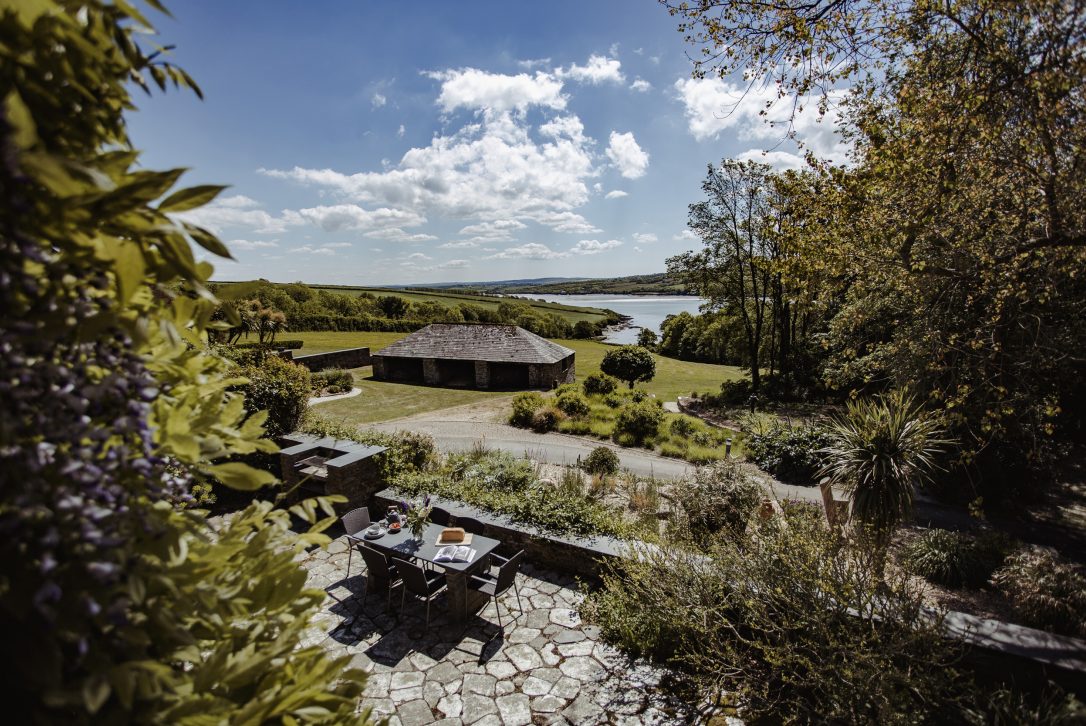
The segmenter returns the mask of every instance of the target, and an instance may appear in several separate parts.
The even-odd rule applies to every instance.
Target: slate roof
[[[555,344],[518,326],[487,324],[457,324],[435,323],[411,334],[374,354],[378,356],[483,361],[503,363],[522,363],[549,364],[558,362],[573,354],[574,350]]]

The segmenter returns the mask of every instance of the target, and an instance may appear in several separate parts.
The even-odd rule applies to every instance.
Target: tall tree
[[[764,362],[763,347],[770,330],[773,304],[770,299],[772,272],[766,263],[776,248],[772,233],[773,220],[769,204],[771,168],[763,164],[725,160],[718,166],[710,165],[702,188],[709,199],[690,205],[688,227],[702,238],[704,249],[668,258],[668,273],[695,289],[708,300],[706,307],[712,310],[729,308],[742,320],[753,390],[758,391]]]
[[[951,0],[871,0],[865,3],[787,0],[770,4],[704,1],[669,5],[690,40],[705,50],[694,72],[728,74],[749,69],[750,81],[775,83],[798,103],[832,99],[831,89],[852,84],[843,108],[844,132],[854,143],[854,162],[848,170],[825,170],[826,232],[808,235],[802,263],[825,274],[823,281],[843,297],[825,338],[832,358],[826,372],[846,384],[912,385],[949,411],[954,434],[964,445],[962,464],[974,468],[973,480],[1029,482],[1022,467],[1045,465],[1059,448],[1056,438],[1082,428],[1074,409],[1084,398],[1086,328],[1079,322],[1086,300],[1086,114],[1086,0]]]

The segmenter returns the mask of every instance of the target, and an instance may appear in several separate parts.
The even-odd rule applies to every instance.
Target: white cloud
[[[655,233],[635,233],[631,236],[635,242],[646,244],[653,243],[659,240]]]
[[[242,250],[249,250],[269,248],[274,248],[279,246],[277,242],[273,241],[257,240],[234,239],[225,243],[228,248]]]
[[[633,179],[639,178],[646,173],[649,163],[649,155],[641,149],[631,132],[619,133],[612,131],[610,135],[609,145],[606,151],[607,155],[623,177]]]
[[[397,131],[397,135],[399,138],[403,138],[405,134],[405,128],[404,124],[400,124]]]
[[[514,241],[514,233],[527,227],[522,222],[512,219],[503,219],[483,222],[466,226],[461,229],[459,234],[466,237],[470,237],[473,246],[485,242],[490,243]]]
[[[403,243],[419,243],[438,239],[438,237],[429,234],[421,233],[411,234],[398,227],[395,227],[387,229],[370,231],[363,234],[363,237],[381,239],[392,242]]]
[[[675,87],[684,106],[690,133],[698,140],[715,138],[725,131],[738,128],[738,139],[779,142],[791,131],[796,141],[812,151],[817,157],[840,163],[846,162],[849,148],[836,131],[839,114],[836,106],[846,98],[848,90],[837,90],[830,93],[830,105],[824,117],[819,115],[816,99],[807,97],[797,100],[792,97],[779,98],[776,88],[730,83],[717,77],[699,79],[682,79],[676,82]],[[784,152],[771,152],[763,161],[784,168],[795,168],[803,163],[800,155]],[[761,149],[751,149],[744,153],[743,158],[750,158]]]
[[[379,93],[374,93],[371,99],[371,103],[373,108],[380,108],[386,105],[388,99],[383,94]]]
[[[763,151],[752,149],[735,156],[739,160],[744,161],[748,160],[770,165],[780,170],[797,169],[807,168],[807,164],[804,157],[789,152],[777,151]]]
[[[620,83],[624,82],[625,78],[620,69],[622,64],[616,58],[610,58],[600,55],[594,54],[589,57],[587,64],[583,66],[573,64],[567,69],[557,69],[556,74],[560,77],[567,77],[575,81],[595,85],[607,82]],[[617,46],[612,46],[612,56],[614,50]]]
[[[603,242],[594,240],[581,240],[569,250],[574,254],[579,255],[594,255],[621,246],[622,242],[618,240],[610,240]]]
[[[522,259],[543,260],[560,258],[568,256],[569,253],[553,251],[548,246],[537,243],[528,243],[515,247],[511,247],[495,254],[489,256],[483,259]]]
[[[527,70],[530,70],[536,67],[547,66],[551,65],[551,60],[550,56],[545,58],[533,59],[518,60],[517,63],[518,66]]]
[[[471,239],[473,240],[455,241],[447,242],[437,246],[440,248],[447,249],[465,249],[478,247],[481,243],[478,239]]]
[[[615,199],[624,197],[629,196],[627,192],[620,190],[612,190],[605,195],[605,199]]]
[[[298,224],[308,222],[318,225],[326,231],[387,229],[408,226],[417,226],[426,222],[426,218],[420,214],[407,210],[384,207],[373,210],[367,210],[355,204],[336,204],[283,212],[289,224]]]
[[[334,249],[338,249],[349,248],[353,246],[350,242],[337,242],[335,243],[329,243],[321,245],[322,248]]]
[[[407,255],[406,259],[410,261],[429,261],[433,259],[433,258],[423,253],[418,252]]]
[[[468,261],[463,259],[454,259],[441,263],[436,266],[437,269],[462,269],[468,267]]]
[[[492,73],[472,68],[424,73],[430,77],[443,83],[437,104],[447,113],[462,108],[495,113],[524,112],[530,105],[554,109],[564,109],[566,104],[566,97],[561,94],[563,82],[548,73],[538,72],[532,76],[524,73],[514,76]]]
[[[556,231],[574,234],[590,234],[602,231],[590,223],[581,215],[570,212],[559,212],[542,214],[529,217],[542,224],[550,227]]]
[[[700,239],[696,233],[688,229],[685,229],[674,235],[672,239],[676,241],[696,241]]]
[[[630,85],[630,89],[634,91],[644,93],[652,89],[652,84],[638,76]]]
[[[292,249],[290,252],[295,253],[299,253],[315,255],[334,256],[335,254],[334,250],[326,247],[314,247],[310,245],[306,245]]]
[[[237,195],[218,199],[209,204],[194,210],[178,213],[174,216],[178,219],[207,229],[220,236],[225,228],[242,227],[256,233],[280,233],[286,231],[287,223],[283,218],[274,216],[259,208],[259,204],[250,198],[242,195]]]

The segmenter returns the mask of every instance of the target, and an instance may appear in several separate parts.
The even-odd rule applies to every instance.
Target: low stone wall
[[[432,496],[432,504],[448,511],[452,515],[454,527],[456,517],[470,517],[484,524],[484,535],[499,540],[503,545],[502,549],[512,551],[524,550],[526,558],[538,565],[585,577],[599,576],[603,564],[608,560],[624,556],[631,552],[630,544],[614,538],[605,536],[582,537],[553,535],[531,526],[513,522],[507,517],[489,512],[454,500]],[[376,519],[390,506],[395,505],[405,497],[392,488],[377,492],[372,516]]]
[[[356,368],[371,365],[372,360],[369,347],[360,347],[300,356],[292,356],[293,362],[304,366],[312,372],[317,372],[328,369],[340,368],[345,369]]]
[[[971,647],[968,660],[978,670],[1004,675],[1010,670],[1039,684],[1051,679],[1080,694],[1086,685],[1086,641],[1000,621],[987,619],[953,611],[946,614],[945,625],[948,637],[964,642]],[[624,541],[605,536],[579,537],[556,536],[467,504],[434,496],[431,503],[448,511],[453,517],[453,526],[457,516],[470,517],[483,523],[485,535],[500,540],[505,550],[525,550],[525,556],[536,564],[584,577],[598,577],[605,562],[616,558],[636,556],[643,549],[651,549],[654,545]],[[404,497],[393,488],[375,493],[374,519],[378,518],[391,505],[398,503]]]

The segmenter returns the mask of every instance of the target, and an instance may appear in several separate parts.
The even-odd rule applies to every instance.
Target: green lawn
[[[364,390],[360,396],[319,405],[315,410],[323,415],[358,423],[374,422],[478,401],[497,396],[509,396],[508,392],[492,392],[432,387],[371,380],[371,369],[367,367],[355,370],[357,384]],[[656,356],[657,374],[653,381],[637,386],[665,401],[673,401],[680,395],[688,395],[693,391],[716,392],[723,381],[742,378],[744,374],[736,367],[682,361]],[[408,333],[364,332],[303,332],[288,334],[290,338],[304,340],[304,347],[294,353],[300,355],[356,347],[370,347],[373,353],[403,337]],[[578,380],[599,369],[599,365],[610,346],[593,341],[577,340],[555,341],[575,351]]]
[[[379,296],[388,295],[395,295],[412,302],[433,301],[449,307],[465,303],[476,305],[487,309],[496,310],[506,298],[470,295],[432,291],[412,291],[397,289],[352,287],[354,286],[310,285],[315,290],[322,289],[341,294],[357,296],[363,293],[368,293]],[[529,305],[537,313],[542,314],[553,313],[573,324],[582,320],[596,322],[607,317],[601,308],[568,305],[564,304],[522,299],[519,301]]]

